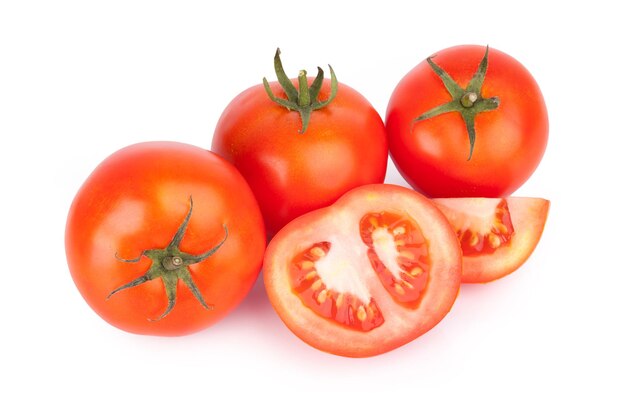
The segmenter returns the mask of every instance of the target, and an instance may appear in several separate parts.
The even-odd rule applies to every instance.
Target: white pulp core
[[[338,293],[349,293],[356,297],[364,304],[368,304],[372,296],[365,285],[363,278],[359,276],[359,271],[350,262],[351,259],[357,259],[363,254],[358,254],[348,246],[336,242],[331,244],[329,252],[322,258],[315,262],[315,268],[328,289],[332,290]]]
[[[451,198],[447,199],[439,199],[437,202],[444,213],[455,229],[461,231],[470,230],[478,234],[486,234],[490,232],[493,225],[493,218],[496,212],[497,206],[503,201],[497,198],[489,199],[462,199]]]
[[[358,259],[362,254],[348,246],[337,243],[333,243],[328,253],[323,257],[315,262],[315,268],[328,289],[341,293],[349,293],[356,297],[365,304],[369,303],[371,295],[366,286],[363,278],[359,276],[361,272],[350,263],[350,259]],[[372,235],[374,249],[380,260],[396,279],[400,278],[401,269],[397,260],[399,253],[396,247],[393,235],[385,228],[376,228]]]
[[[401,269],[397,261],[399,254],[392,234],[385,228],[379,228],[381,227],[375,229],[372,235],[374,249],[384,266],[390,271],[394,278],[399,279],[400,277]]]

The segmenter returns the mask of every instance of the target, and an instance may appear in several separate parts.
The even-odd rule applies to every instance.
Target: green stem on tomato
[[[447,72],[433,62],[432,57],[427,58],[428,64],[441,80],[452,99],[448,102],[427,111],[418,117],[414,119],[414,123],[451,112],[459,112],[461,115],[465,124],[468,135],[470,146],[468,161],[472,158],[476,138],[475,127],[475,117],[480,113],[497,109],[500,102],[498,97],[484,98],[481,93],[482,88],[485,78],[488,65],[488,57],[489,47],[487,46],[483,57],[475,73],[465,89],[460,86]]]
[[[329,65],[331,77],[331,91],[329,97],[323,102],[318,101],[318,96],[321,89],[324,77],[324,72],[319,66],[316,77],[310,86],[308,85],[307,72],[304,70],[299,71],[297,88],[286,75],[280,57],[280,49],[277,48],[274,58],[274,66],[278,81],[287,96],[287,99],[276,97],[271,90],[269,83],[264,76],[263,83],[266,92],[271,100],[277,104],[285,107],[291,111],[297,111],[301,115],[302,127],[299,133],[304,134],[308,127],[312,112],[320,109],[331,103],[336,96],[338,88],[338,82],[333,68]]]
[[[225,242],[228,236],[228,228],[223,224],[225,234],[220,242],[202,254],[195,255],[181,251],[179,247],[187,228],[193,209],[193,200],[190,195],[189,202],[189,209],[185,218],[177,230],[168,246],[162,249],[152,249],[144,250],[137,258],[129,259],[124,259],[115,254],[117,259],[122,262],[133,263],[139,262],[144,256],[152,261],[148,270],[141,276],[115,289],[108,295],[107,299],[119,292],[142,284],[153,279],[161,279],[164,285],[166,295],[168,302],[165,310],[157,319],[148,319],[152,321],[157,321],[168,315],[175,306],[178,282],[180,279],[184,283],[204,308],[211,311],[214,307],[206,303],[203,297],[192,278],[188,267],[192,265],[203,261],[216,252]]]

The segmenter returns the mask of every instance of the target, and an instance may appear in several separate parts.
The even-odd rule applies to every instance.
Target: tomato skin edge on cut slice
[[[377,184],[359,187],[347,193],[331,206],[308,213],[292,221],[273,238],[266,251],[263,270],[264,281],[269,300],[281,319],[294,334],[310,345],[325,352],[348,357],[369,357],[392,350],[409,342],[428,331],[443,319],[450,310],[459,291],[461,280],[461,249],[455,234],[445,217],[430,200],[415,191],[395,185]],[[393,212],[413,220],[423,235],[426,243],[415,243],[420,239],[407,239],[406,243],[401,236],[394,236],[396,246],[405,244],[419,257],[418,245],[427,245],[429,266],[425,271],[413,264],[399,261],[394,273],[410,281],[406,275],[428,273],[428,282],[413,303],[402,303],[405,290],[381,281],[371,262],[372,245],[367,245],[363,239],[363,227],[360,221],[370,213]],[[325,317],[302,298],[310,293],[298,293],[293,284],[293,262],[305,263],[308,268],[311,257],[303,259],[302,253],[319,251],[319,241],[328,249],[327,256],[332,256],[332,267],[317,268],[322,280],[332,287],[329,270],[345,268],[349,273],[346,293],[362,300],[361,305],[374,306],[374,314],[382,315],[363,328],[345,325],[329,316]],[[369,316],[370,310],[366,313],[355,309],[354,316],[363,321]],[[399,250],[398,259],[404,256],[411,257],[409,251]],[[424,282],[416,279],[403,288],[412,288],[411,283]],[[326,291],[318,282],[315,289]],[[310,274],[305,270],[299,278],[306,277]],[[325,291],[322,302],[328,303]],[[365,239],[369,242],[370,235],[367,231]],[[386,216],[394,220],[398,216]]]
[[[463,206],[468,207],[473,204],[480,204],[485,201],[491,200],[495,201],[505,201],[512,226],[514,230],[509,241],[503,244],[492,252],[481,254],[463,255],[463,283],[487,283],[508,276],[522,266],[530,257],[540,240],[546,223],[551,201],[541,198],[517,197],[501,198],[436,198],[432,200],[442,211],[451,222],[458,234],[458,228],[460,221],[455,217],[462,216]]]

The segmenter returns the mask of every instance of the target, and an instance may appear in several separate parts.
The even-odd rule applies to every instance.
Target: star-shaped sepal
[[[452,96],[452,100],[425,112],[413,121],[417,122],[435,117],[442,114],[456,111],[460,113],[466,126],[468,134],[470,146],[468,161],[472,158],[476,138],[475,125],[475,119],[478,114],[498,108],[500,102],[498,97],[491,97],[487,98],[483,97],[481,92],[487,71],[489,47],[487,46],[483,57],[478,68],[465,89],[460,86],[451,76],[434,62],[431,57],[427,58],[427,62],[443,83],[448,92]]]
[[[308,127],[312,113],[316,110],[326,107],[333,101],[336,96],[338,88],[338,82],[333,68],[329,65],[331,80],[330,95],[325,101],[319,101],[318,97],[324,80],[324,72],[319,66],[316,77],[310,86],[308,84],[307,73],[304,69],[300,71],[298,77],[298,88],[293,84],[284,71],[280,55],[280,49],[277,48],[274,58],[274,65],[277,78],[288,99],[279,98],[274,95],[266,78],[263,78],[263,84],[266,92],[272,101],[290,110],[299,112],[302,123],[302,127],[299,133],[304,134]]]
[[[185,233],[193,210],[193,200],[190,196],[189,203],[189,210],[183,222],[179,227],[171,241],[165,249],[151,249],[145,250],[135,259],[123,259],[115,255],[120,262],[136,263],[144,256],[150,259],[152,263],[146,273],[130,282],[115,289],[108,295],[107,299],[120,291],[137,286],[151,280],[160,278],[163,282],[168,302],[167,309],[157,318],[148,320],[155,321],[160,320],[169,314],[174,307],[176,302],[178,281],[181,280],[190,290],[194,296],[206,310],[214,309],[212,305],[207,304],[195,283],[189,270],[189,266],[203,261],[215,253],[225,242],[228,236],[228,229],[224,224],[224,237],[218,244],[201,254],[195,255],[184,252],[179,249],[180,244]]]

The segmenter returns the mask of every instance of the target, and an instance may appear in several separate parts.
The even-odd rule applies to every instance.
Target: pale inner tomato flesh
[[[319,242],[297,255],[291,263],[291,281],[292,287],[306,306],[318,314],[355,330],[368,331],[381,325],[384,319],[374,299],[370,297],[366,288],[358,281],[358,277],[349,275],[355,273],[354,269],[347,264],[344,258],[334,271],[329,262],[320,261],[332,250],[330,242]],[[326,275],[326,278],[319,273],[323,271]],[[354,292],[350,292],[349,288],[352,288]]]
[[[315,243],[296,255],[290,264],[290,278],[293,290],[305,305],[317,314],[344,326],[359,331],[369,331],[383,324],[385,318],[354,264],[354,253],[363,253],[340,245],[324,241]],[[369,262],[374,272],[393,299],[407,308],[417,308],[429,280],[429,267],[428,246],[418,225],[407,216],[386,212],[365,214],[358,225],[361,241],[365,245]]]

